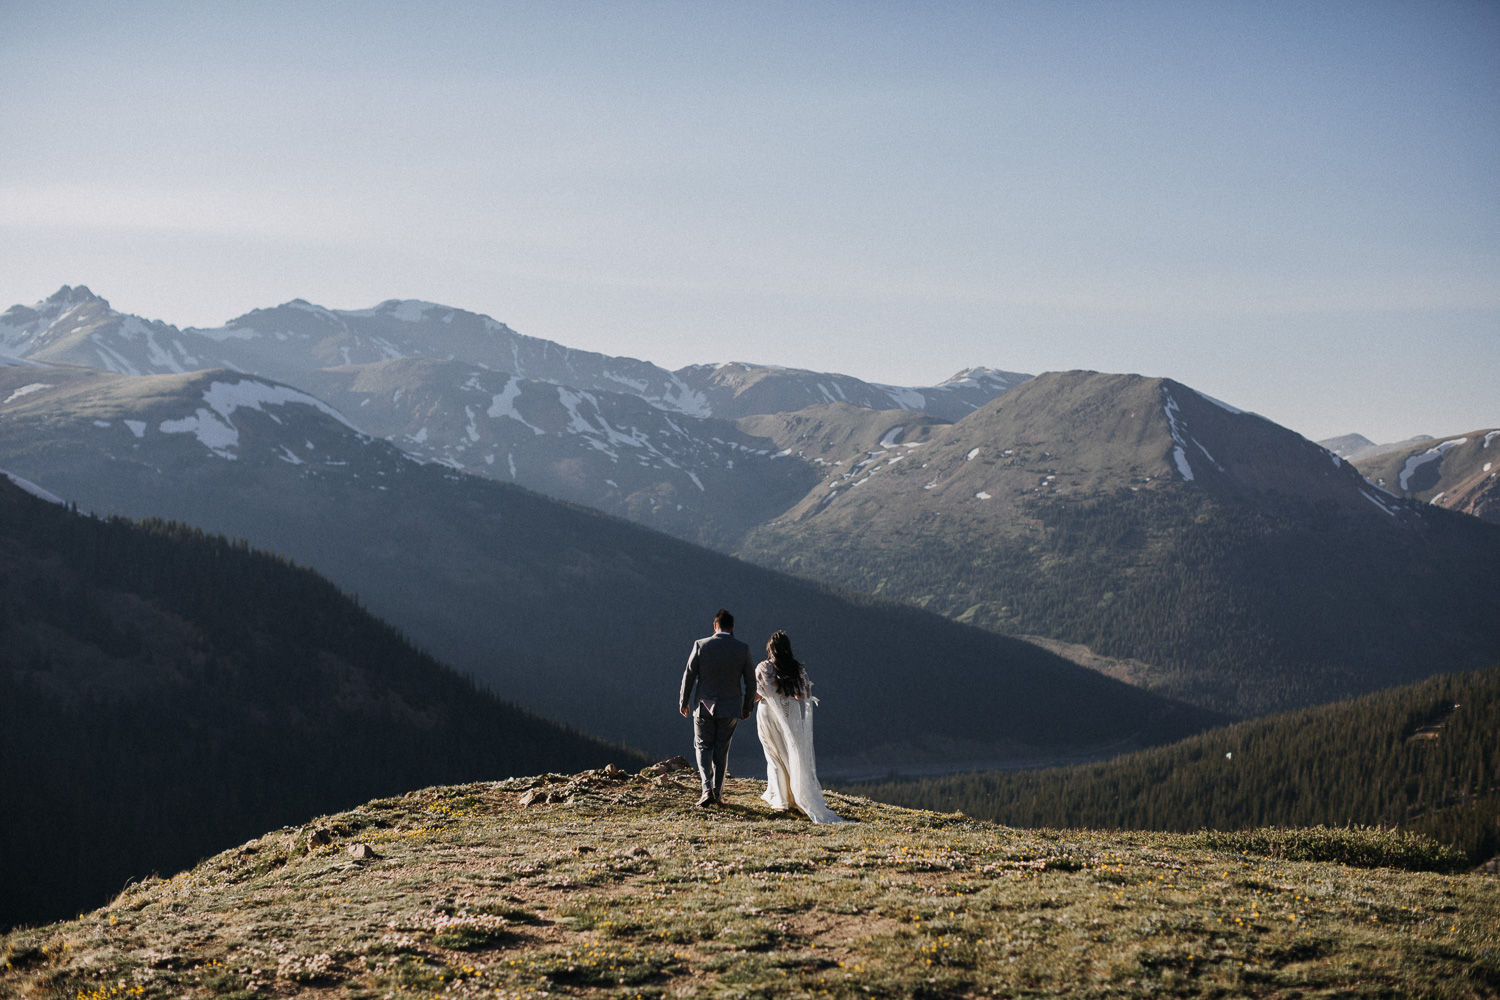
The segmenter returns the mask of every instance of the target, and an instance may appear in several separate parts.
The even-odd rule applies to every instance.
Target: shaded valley
[[[480,780],[536,771],[641,762],[638,754],[565,729],[496,698],[419,651],[316,574],[273,556],[177,524],[94,520],[32,496],[0,475],[0,802],[0,853],[11,859],[0,901],[0,926],[57,919],[99,905],[129,880],[178,869],[267,829],[430,781]]]

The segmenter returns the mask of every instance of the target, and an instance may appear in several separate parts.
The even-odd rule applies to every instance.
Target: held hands
[[[688,717],[690,713],[690,709],[684,706],[680,708],[680,712],[683,717]]]

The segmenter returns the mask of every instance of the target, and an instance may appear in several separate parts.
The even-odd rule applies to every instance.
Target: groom
[[[702,795],[697,804],[700,808],[722,803],[722,788],[726,773],[729,746],[738,721],[749,718],[753,708],[756,689],[754,669],[748,645],[733,637],[734,618],[729,611],[721,608],[713,620],[714,636],[695,641],[682,679],[679,702],[681,715],[693,718],[695,751],[702,784]]]

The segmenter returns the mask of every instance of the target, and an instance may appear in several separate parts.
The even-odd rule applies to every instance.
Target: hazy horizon
[[[199,327],[299,297],[332,308],[361,309],[388,298],[419,298],[490,315],[526,335],[672,367],[736,360],[835,371],[886,384],[932,384],[975,364],[1030,373],[1078,368],[1169,376],[1317,439],[1357,432],[1379,441],[1453,434],[1500,422],[1490,381],[1500,355],[1500,9],[1488,4],[765,4],[739,8],[682,4],[302,5],[60,3],[0,5],[0,126],[9,140],[0,156],[0,309],[82,283],[123,311]]]

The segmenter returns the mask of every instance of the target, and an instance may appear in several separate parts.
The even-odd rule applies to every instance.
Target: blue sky
[[[1494,381],[1500,362],[1500,5],[1480,3],[1001,3],[75,4],[0,2],[0,306],[39,299],[62,284],[87,284],[121,309],[180,324],[215,325],[248,309],[298,298],[357,309],[391,297],[424,298],[487,313],[528,334],[671,366],[740,359],[840,371],[878,381],[923,385],[975,363],[1028,372],[1083,368],[1170,376],[1317,438],[1357,430],[1382,441],[1500,424]]]

